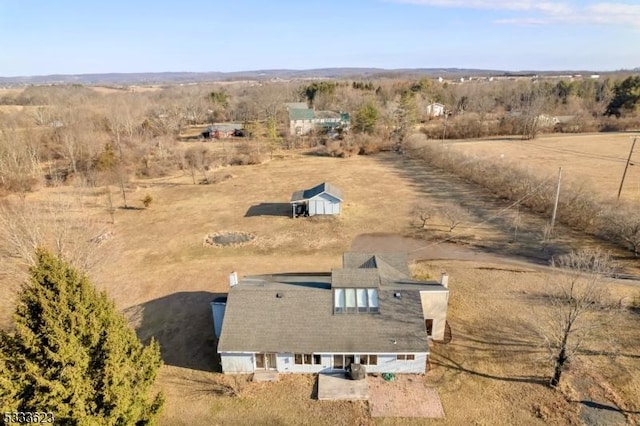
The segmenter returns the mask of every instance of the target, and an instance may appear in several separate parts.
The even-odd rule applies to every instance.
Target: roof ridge
[[[378,254],[374,254],[373,258],[376,265],[377,270],[381,280],[397,281],[399,279],[410,279],[410,277],[387,262]]]

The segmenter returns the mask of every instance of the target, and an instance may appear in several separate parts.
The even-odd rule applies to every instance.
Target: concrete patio
[[[272,371],[266,370],[268,371],[258,371],[254,372],[252,380],[254,382],[274,382],[278,381],[278,374],[276,371]]]
[[[318,400],[368,400],[369,395],[368,380],[351,380],[346,378],[344,374],[318,374]]]

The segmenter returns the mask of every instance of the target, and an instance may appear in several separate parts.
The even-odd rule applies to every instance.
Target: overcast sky
[[[155,0],[81,0],[0,0],[0,76],[126,72],[197,71],[234,71],[268,69],[301,69],[337,67],[424,68],[476,68],[510,70],[586,70],[603,71],[640,67],[640,0],[626,0],[607,2],[583,0],[550,1],[510,0],[233,0]]]

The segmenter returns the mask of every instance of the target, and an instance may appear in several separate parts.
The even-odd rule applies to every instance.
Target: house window
[[[343,355],[334,355],[333,364],[333,368],[336,369],[344,369],[344,359]]]
[[[334,291],[334,313],[378,313],[379,311],[378,296],[377,289],[365,289],[343,288],[336,288]]]
[[[333,358],[333,369],[336,370],[342,370],[346,368],[352,364],[355,363],[356,356],[354,355],[334,355]]]
[[[413,354],[398,354],[396,357],[397,360],[402,361],[410,361],[415,360],[415,355]]]
[[[294,363],[297,365],[317,365],[321,364],[321,356],[316,354],[294,354]]]
[[[361,355],[359,356],[360,362],[360,364],[365,365],[377,365],[377,355]]]

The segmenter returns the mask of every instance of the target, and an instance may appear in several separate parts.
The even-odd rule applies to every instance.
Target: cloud
[[[508,19],[502,19],[494,20],[493,23],[498,24],[508,25],[529,26],[536,26],[547,25],[552,22],[549,20],[533,18],[510,18]]]
[[[542,2],[526,0],[519,0],[515,1],[511,0],[393,0],[394,2],[399,3],[430,6],[448,8],[458,8],[477,9],[523,11],[540,11],[544,13],[553,14],[571,13],[572,9],[568,4],[561,2]]]
[[[545,25],[566,23],[592,25],[616,25],[640,27],[640,5],[636,4],[609,2],[590,3],[586,5],[581,1],[574,0],[566,1],[552,1],[542,2],[527,0],[389,0],[396,3],[419,5],[443,8],[457,8],[490,10],[510,12],[518,16],[493,20],[494,24],[511,25]]]

